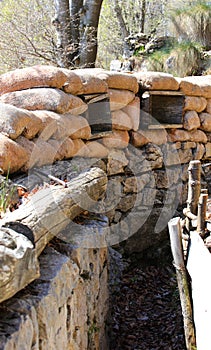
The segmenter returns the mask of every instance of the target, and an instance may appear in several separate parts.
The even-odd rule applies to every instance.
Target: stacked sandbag
[[[192,77],[178,78],[173,77],[172,75],[161,72],[138,72],[133,75],[135,75],[142,91],[157,92],[162,92],[162,95],[180,94],[184,96],[184,102],[181,126],[175,126],[171,128],[171,119],[167,128],[155,128],[151,130],[143,130],[141,129],[136,132],[133,132],[131,141],[135,147],[142,147],[150,142],[157,145],[174,144],[179,157],[170,157],[171,159],[169,165],[176,163],[187,163],[193,159],[209,159],[211,156],[209,144],[211,127],[211,110],[210,106],[211,96],[211,76]],[[141,111],[143,117],[145,112]]]
[[[2,136],[1,141],[0,166],[5,173],[10,172],[25,171],[34,166],[39,166],[52,163],[57,160],[67,159],[76,156],[85,157],[106,158],[112,148],[126,148],[129,141],[129,130],[138,130],[139,120],[139,98],[135,96],[138,90],[138,84],[136,78],[131,75],[111,72],[98,69],[85,69],[71,70],[42,65],[13,70],[0,76],[0,132]],[[92,133],[86,117],[88,107],[85,96],[94,96],[105,93],[110,99],[110,105],[112,116],[112,132],[107,136],[97,140],[91,140]],[[10,152],[4,152],[9,146]],[[21,154],[21,160],[18,162],[19,154]],[[12,149],[14,149],[14,158],[13,154]]]

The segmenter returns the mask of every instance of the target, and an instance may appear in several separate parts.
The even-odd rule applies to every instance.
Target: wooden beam
[[[174,261],[174,265],[176,270],[177,280],[180,297],[183,317],[185,338],[187,350],[193,350],[196,345],[195,333],[194,329],[192,309],[190,298],[188,282],[187,278],[187,274],[184,262],[182,246],[182,235],[180,222],[180,218],[177,217],[170,220],[168,224],[172,253]]]
[[[148,126],[148,129],[181,129],[183,126],[183,124],[168,124],[162,123],[164,124],[156,124],[158,125],[154,124],[154,125],[152,124]]]
[[[152,90],[145,92],[146,94],[153,95],[159,95],[174,96],[184,96],[184,95],[181,91],[161,90],[155,90],[151,91]]]
[[[55,236],[59,235],[75,217],[85,210],[93,210],[97,207],[98,201],[105,193],[107,182],[107,177],[104,171],[99,168],[95,167],[81,174],[67,184],[67,188],[59,185],[53,185],[42,189],[30,197],[30,201],[4,217],[0,222],[0,302],[9,298],[35,279],[39,277],[39,267],[37,259],[49,241]],[[67,239],[71,241],[71,231]]]

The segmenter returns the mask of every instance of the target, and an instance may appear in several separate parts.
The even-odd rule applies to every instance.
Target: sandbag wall
[[[169,74],[154,72],[140,72],[131,74],[106,71],[101,69],[79,69],[74,71],[48,66],[36,66],[9,72],[0,76],[0,131],[0,167],[6,172],[26,171],[34,166],[39,167],[45,164],[51,164],[57,160],[84,159],[87,167],[98,162],[108,175],[108,187],[104,210],[111,224],[111,234],[108,243],[112,245],[123,241],[127,252],[139,252],[156,245],[165,238],[167,224],[177,209],[186,201],[187,195],[188,163],[193,159],[200,159],[203,163],[211,159],[211,76],[176,78]],[[142,108],[142,95],[144,91],[153,92],[160,92],[164,95],[178,93],[185,96],[180,125],[173,127],[170,114],[167,128],[161,125],[159,129],[142,129],[142,119],[144,115]],[[91,128],[85,116],[88,106],[86,96],[97,96],[108,93],[112,120],[112,133],[93,140]]]

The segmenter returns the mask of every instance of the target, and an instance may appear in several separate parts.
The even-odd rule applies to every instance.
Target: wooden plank
[[[194,328],[193,320],[192,309],[189,292],[189,289],[186,270],[184,262],[182,246],[182,235],[180,222],[180,218],[177,217],[170,220],[168,224],[171,246],[172,253],[174,261],[174,265],[176,269],[177,280],[180,297],[183,317],[185,338],[187,350],[193,350],[196,344]]]
[[[162,90],[155,90],[151,91],[147,91],[147,93],[150,95],[158,95],[173,96],[184,96],[184,94],[180,91],[163,90]]]
[[[211,263],[211,255],[207,248],[205,247],[202,239],[196,231],[190,233],[190,240],[188,256],[187,263],[187,269],[189,274],[191,278],[192,298],[193,301],[194,321],[196,332],[196,340],[197,350],[206,350],[210,349],[210,335],[211,313],[211,281],[210,277]]]
[[[148,126],[148,129],[178,129],[176,128],[180,129],[183,128],[183,124],[167,124],[163,123],[165,124],[157,124],[153,125],[153,124]]]
[[[98,203],[98,201],[105,193],[107,182],[107,177],[104,171],[99,168],[95,167],[73,179],[67,185],[67,189],[63,186],[51,186],[42,189],[32,196],[28,203],[20,206],[20,208],[6,215],[0,222],[0,260],[1,264],[0,283],[0,301],[6,300],[39,276],[39,272],[37,258],[51,239],[61,233],[72,220],[84,210],[94,210]],[[71,231],[68,238],[71,242]]]

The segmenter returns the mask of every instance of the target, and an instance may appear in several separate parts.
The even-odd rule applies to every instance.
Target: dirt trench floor
[[[159,267],[150,265],[146,266],[133,266],[129,265],[123,272],[119,288],[112,296],[111,325],[110,346],[110,350],[186,350],[185,345],[182,316],[180,302],[175,273],[173,266],[163,266]]]

